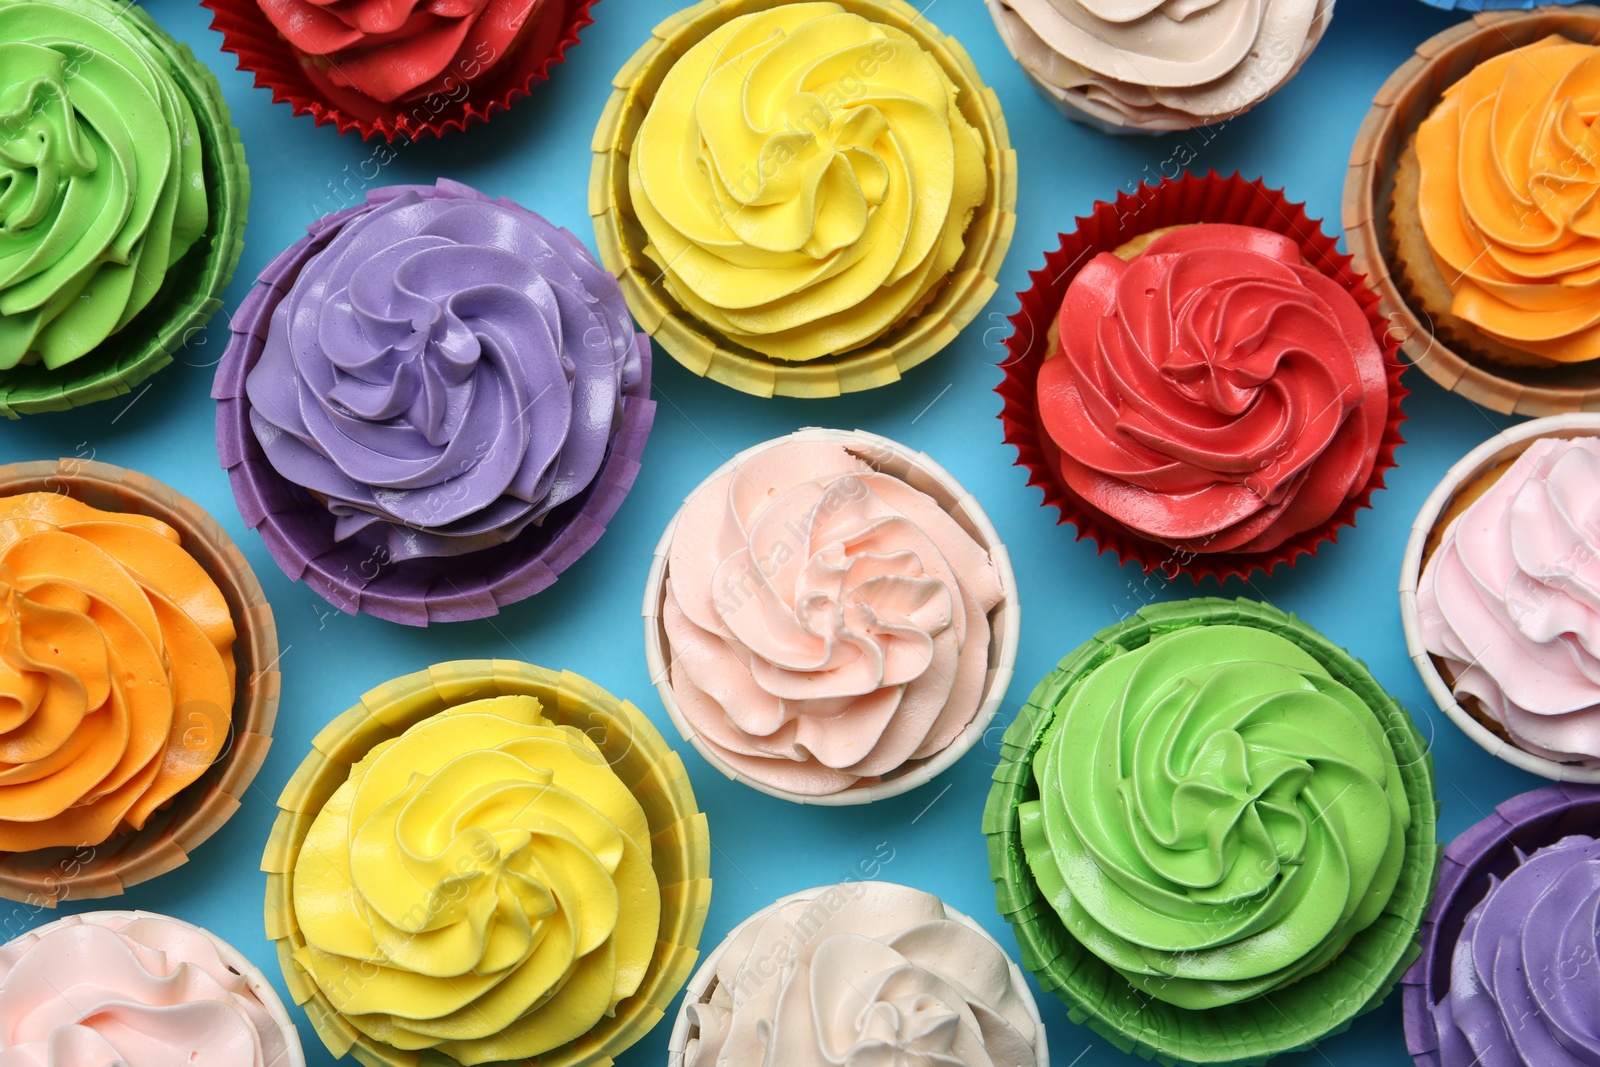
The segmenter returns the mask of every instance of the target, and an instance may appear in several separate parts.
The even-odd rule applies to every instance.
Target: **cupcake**
[[[1522,424],[1485,442],[1453,467],[1419,512],[1402,569],[1401,606],[1409,650],[1439,706],[1486,749],[1535,774],[1569,780],[1600,781],[1600,512],[1593,489],[1600,480],[1600,414],[1551,417]]]
[[[1049,504],[1106,552],[1168,574],[1243,576],[1312,553],[1363,508],[1393,462],[1404,391],[1375,298],[1349,270],[1348,261],[1299,206],[1255,182],[1192,175],[1101,204],[1050,254],[1014,317],[1003,384],[1005,434]]]
[[[996,712],[1011,676],[1019,630],[1016,583],[1005,548],[976,501],[928,457],[866,432],[807,429],[742,452],[694,489],[662,537],[646,591],[646,652],[652,678],[677,728],[716,769],[765,793],[800,803],[859,804],[908,791],[947,768],[974,744]]]
[[[624,68],[596,133],[591,202],[602,258],[619,278],[636,317],[674,358],[694,372],[755,395],[829,396],[884,385],[947,345],[988,301],[1014,226],[1016,166],[998,103],[963,50],[902,0],[782,3],[777,0],[706,0],[664,21]]]
[[[239,952],[209,932],[175,918],[146,912],[98,911],[63,917],[0,946],[0,1059],[19,1064],[134,1064],[162,1067],[304,1067],[305,1057],[293,1023],[265,977]]]
[[[1186,1063],[1252,1063],[1315,1044],[1382,1000],[1411,959],[1436,868],[1435,801],[1430,760],[1408,716],[1358,662],[1295,619],[1256,602],[1199,599],[1150,607],[1095,636],[1044,679],[1007,733],[984,818],[1001,912],[1013,923],[1027,968],[1087,1024],[1126,1051]]]
[[[1345,222],[1357,268],[1371,278],[1409,358],[1440,384],[1498,412],[1543,415],[1580,410],[1600,401],[1600,331],[1588,309],[1600,293],[1587,273],[1600,258],[1600,241],[1588,234],[1579,209],[1600,179],[1585,159],[1579,127],[1586,128],[1589,72],[1599,56],[1600,12],[1590,7],[1482,14],[1431,39],[1386,82],[1358,136],[1347,180]],[[1458,169],[1457,161],[1471,158],[1480,165]],[[1502,134],[1514,124],[1519,132],[1515,140]]]
[[[589,23],[592,0],[480,0],[474,3],[448,4],[371,0],[205,0],[213,15],[212,28],[223,34],[222,50],[237,55],[239,68],[253,73],[256,86],[271,89],[274,102],[289,102],[296,115],[310,114],[318,125],[333,123],[340,132],[403,143],[472,126],[507,108],[546,78]]]
[[[269,872],[266,917],[291,991],[334,1056],[350,1052],[367,1065],[538,1062],[545,1067],[607,1062],[649,1032],[690,974],[709,898],[709,838],[682,764],[639,711],[579,677],[507,661],[460,661],[394,680],[368,693],[313,740],[313,750],[284,792],[262,867]]]
[[[1452,842],[1444,853],[1438,889],[1424,927],[1422,956],[1404,978],[1405,1037],[1417,1067],[1577,1067],[1600,1058],[1592,995],[1600,981],[1595,915],[1600,899],[1600,843],[1592,836],[1600,810],[1600,792],[1571,785],[1545,788],[1513,797]]]
[[[780,1062],[792,1064],[892,1063],[959,1064],[975,1067],[1044,1067],[1048,1062],[1045,1030],[1022,973],[983,929],[927,892],[885,882],[852,882],[795,893],[761,910],[736,927],[691,981],[669,1046],[669,1062],[694,1067]]]
[[[1321,0],[1158,0],[1130,5],[1108,4],[1087,0],[984,0],[1006,46],[1037,89],[1067,117],[1113,133],[1157,133],[1225,122],[1257,105],[1287,82],[1313,52],[1332,18],[1334,3]]]
[[[0,704],[8,707],[0,736],[0,895],[48,906],[66,897],[106,897],[179,865],[233,813],[265,756],[277,701],[276,643],[270,610],[253,575],[216,523],[190,502],[151,479],[102,464],[70,461],[0,466]]]
[[[325,217],[267,268],[233,320],[234,336],[216,374],[219,450],[247,526],[259,529],[278,564],[340,608],[412,625],[485,617],[546,587],[597,540],[633,482],[652,418],[649,339],[635,332],[616,283],[569,232],[514,204],[444,180],[432,187],[395,186],[373,191],[363,205]]]
[[[249,183],[242,148],[214,76],[137,6],[105,0],[0,0],[0,123],[11,146],[0,158],[0,262],[8,265],[0,278],[0,414],[10,417],[77,406],[127,392],[166,364],[217,309],[241,250]]]

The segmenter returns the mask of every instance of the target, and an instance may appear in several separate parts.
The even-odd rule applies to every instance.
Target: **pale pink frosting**
[[[1004,595],[990,554],[931,497],[895,476],[877,471],[837,442],[797,439],[762,451],[691,495],[680,514],[670,550],[663,617],[669,644],[671,687],[683,714],[707,746],[743,776],[787,791],[810,795],[836,793],[946,749],[974,718],[983,696],[990,636],[988,616]]]
[[[214,942],[191,926],[157,916],[102,912],[69,917],[0,946],[0,1067],[285,1067],[290,1061],[286,1036],[239,973],[228,967]]]
[[[1600,763],[1600,491],[1600,440],[1543,438],[1534,442],[1487,491],[1446,528],[1440,545],[1423,572],[1416,597],[1425,647],[1449,665],[1457,698],[1475,697],[1522,748],[1553,760]]]

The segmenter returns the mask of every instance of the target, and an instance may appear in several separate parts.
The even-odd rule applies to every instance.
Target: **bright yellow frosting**
[[[794,3],[728,20],[687,51],[664,78],[639,129],[628,164],[632,206],[649,239],[645,252],[661,271],[665,286],[686,310],[731,340],[775,359],[802,361],[851,350],[879,336],[913,312],[961,258],[967,226],[986,194],[989,180],[981,137],[957,109],[957,89],[934,57],[904,32],[848,12],[836,3]]]
[[[367,753],[314,819],[292,871],[293,900],[306,945],[295,956],[342,1015],[360,1031],[399,1050],[436,1049],[465,1065],[533,1057],[581,1036],[639,987],[654,950],[661,917],[645,811],[592,742],[576,728],[551,725],[532,696],[505,696],[458,705],[424,721]]]
[[[1600,359],[1600,200],[1600,139],[1590,125],[1600,101],[1600,48],[1554,36],[1487,60],[1446,91],[1440,104],[1418,130],[1416,145],[1421,173],[1418,203],[1422,229],[1453,292],[1452,313],[1510,345],[1560,363]]]

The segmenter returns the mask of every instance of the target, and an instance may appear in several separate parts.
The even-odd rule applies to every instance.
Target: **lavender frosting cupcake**
[[[363,205],[323,218],[265,271],[233,322],[234,338],[218,371],[219,445],[243,514],[291,577],[304,580],[338,607],[412,624],[482,617],[540,590],[595,541],[634,479],[652,416],[649,340],[635,330],[616,282],[571,234],[517,205],[444,180],[432,187],[391,187],[374,191]]]

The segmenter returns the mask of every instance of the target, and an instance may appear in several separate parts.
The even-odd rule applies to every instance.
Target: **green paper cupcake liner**
[[[1419,926],[1432,894],[1438,869],[1437,810],[1431,755],[1406,711],[1376,682],[1363,664],[1294,617],[1255,601],[1199,598],[1150,606],[1101,632],[1068,656],[1039,683],[1004,736],[983,819],[999,912],[1013,925],[1024,967],[1065,1004],[1073,1021],[1087,1025],[1122,1050],[1166,1064],[1255,1065],[1281,1053],[1302,1050],[1348,1028],[1355,1018],[1381,1003],[1419,952]],[[1385,912],[1325,968],[1271,993],[1239,1004],[1203,1010],[1186,1010],[1145,996],[1073,938],[1036,884],[1023,853],[1017,807],[1038,797],[1031,766],[1063,695],[1118,649],[1134,649],[1161,635],[1197,625],[1246,625],[1275,633],[1297,644],[1364,700],[1383,723],[1410,800],[1411,820],[1405,836],[1405,866]]]
[[[296,858],[317,813],[367,751],[448,707],[507,694],[537,697],[550,721],[583,729],[642,805],[652,834],[653,864],[661,889],[661,923],[655,952],[639,990],[582,1037],[530,1060],[505,1061],[488,1067],[535,1064],[539,1067],[603,1067],[654,1028],[692,973],[710,900],[710,839],[705,815],[699,811],[684,765],[643,713],[582,677],[507,659],[445,662],[379,685],[322,729],[278,799],[279,812],[263,855],[262,870],[266,872],[265,923],[268,938],[275,941],[286,984],[294,1001],[303,1006],[319,1037],[335,1056],[351,1055],[367,1067],[452,1067],[456,1060],[436,1051],[404,1051],[379,1042],[356,1029],[338,1013],[312,976],[293,957],[306,943],[297,921],[291,881]]]
[[[73,0],[78,5],[100,8],[144,37],[167,59],[174,80],[193,110],[201,136],[203,177],[209,196],[207,230],[183,258],[169,270],[160,290],[141,314],[91,352],[56,371],[35,365],[0,372],[0,415],[13,419],[25,414],[63,410],[126,394],[168,364],[222,306],[221,296],[230,281],[242,252],[250,185],[243,147],[214,74],[183,45],[166,34],[138,4],[98,0]]]

